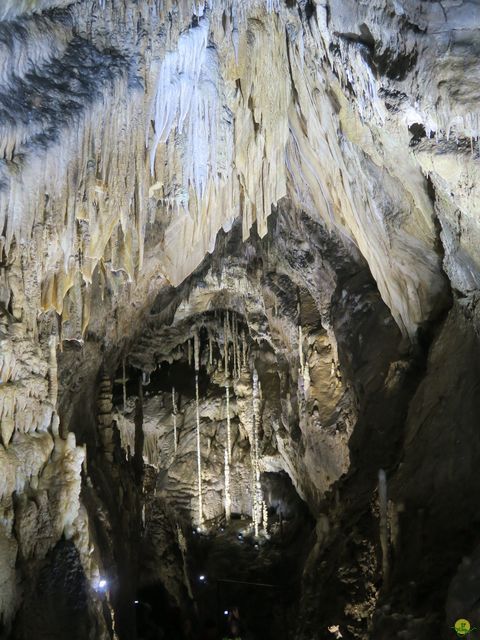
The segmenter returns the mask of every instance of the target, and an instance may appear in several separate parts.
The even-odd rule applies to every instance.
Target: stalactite
[[[187,341],[187,358],[189,366],[191,366],[192,362],[192,346],[191,341],[189,338]]]
[[[58,389],[58,378],[57,359],[56,352],[57,344],[57,340],[56,336],[52,335],[49,341],[50,354],[49,361],[49,396],[51,404],[55,408],[57,403]]]
[[[233,360],[233,378],[237,378],[237,374],[238,364],[237,366],[238,356],[237,348],[236,331],[237,327],[236,320],[236,313],[232,311],[232,338]]]
[[[241,365],[242,367],[241,358],[241,354],[239,337],[238,328],[238,315],[236,318],[235,343],[236,345],[237,359],[237,371],[236,375],[237,379],[239,379],[241,375]]]
[[[196,434],[197,456],[197,483],[198,505],[198,525],[200,528],[203,524],[203,507],[202,484],[201,450],[200,414],[199,411],[199,396],[198,373],[196,373],[195,376],[196,404]]]
[[[209,332],[208,338],[209,346],[209,363],[210,367],[212,366],[213,362],[213,340],[210,331]]]
[[[194,334],[194,354],[195,376],[196,409],[196,435],[197,457],[197,482],[198,504],[198,526],[203,526],[203,504],[202,481],[201,450],[201,437],[200,422],[199,399],[199,379],[200,357],[200,344],[198,330]]]
[[[242,329],[242,367],[244,368],[246,367],[247,359],[247,344],[245,331],[246,330]]]
[[[108,376],[104,375],[101,379],[100,384],[100,388],[97,406],[98,408],[97,419],[101,440],[106,458],[109,462],[113,462],[113,454],[114,446],[113,442],[112,415],[113,404],[112,403],[112,385]]]
[[[230,344],[232,340],[232,328],[230,312],[227,309],[227,315],[226,313],[227,321],[227,337],[228,335],[227,344],[227,351],[229,367],[229,372],[233,363],[233,359],[231,355],[231,351]]]
[[[189,186],[193,187],[200,202],[206,190],[210,172],[216,174],[216,140],[218,110],[217,81],[218,67],[215,48],[208,48],[209,21],[202,17],[196,26],[183,33],[178,40],[177,50],[170,52],[164,57],[158,78],[158,83],[152,116],[155,123],[155,135],[150,147],[151,175],[155,173],[155,161],[157,149],[160,143],[166,142],[176,123],[178,133],[184,135],[187,149],[185,154],[184,179],[184,187],[187,192]]]
[[[173,432],[174,450],[175,454],[177,451],[177,411],[175,393],[175,389],[176,388],[172,387],[172,406],[173,428]]]
[[[135,449],[135,432],[130,421],[122,415],[118,415],[116,420],[117,424],[117,428],[119,432],[121,445],[122,449],[124,450],[126,459],[128,460],[134,455]]]
[[[230,483],[230,466],[228,450],[228,442],[224,454],[225,492],[224,499],[225,505],[225,516],[227,523],[230,521],[231,513],[231,506]]]
[[[265,501],[263,501],[262,507],[263,507],[262,511],[263,515],[263,528],[266,534],[267,532],[268,534],[268,509],[267,505]]]
[[[237,354],[235,338],[235,325],[233,322],[232,346],[233,348],[233,378],[236,378],[237,374]]]
[[[224,350],[223,356],[224,364],[225,378],[228,379],[228,370],[229,372],[228,365],[228,312],[224,317],[224,328],[223,333],[224,347],[223,352]]]
[[[258,523],[256,497],[256,484],[255,469],[254,450],[252,445],[251,454],[251,469],[252,467],[251,475],[251,484],[252,506],[252,520],[254,531],[254,535],[258,537],[259,528]]]
[[[258,373],[254,367],[252,376],[253,384],[252,388],[253,396],[253,440],[252,444],[253,452],[254,493],[253,498],[253,508],[255,536],[258,536],[260,520],[261,520],[260,506],[262,501],[260,478],[259,459],[258,434],[260,422],[260,411],[259,388]]]
[[[231,462],[231,432],[230,409],[230,393],[229,384],[227,380],[225,385],[226,399],[226,405],[227,427],[227,445],[228,459],[229,465]]]
[[[388,532],[388,508],[387,487],[386,472],[381,468],[378,473],[378,490],[379,502],[380,524],[380,538],[382,553],[382,568],[384,585],[388,585],[389,575],[389,555]]]
[[[198,331],[195,331],[194,336],[194,362],[195,370],[198,374],[199,371],[200,365],[200,342],[199,335]]]

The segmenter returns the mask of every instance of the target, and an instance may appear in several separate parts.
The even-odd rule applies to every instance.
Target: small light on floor
[[[224,613],[224,615],[228,615],[229,614],[228,610],[225,610]]]
[[[139,603],[138,599],[137,601],[136,599],[134,602],[135,605],[138,605]]]
[[[200,575],[199,578],[200,581],[203,582],[204,582],[206,578],[205,577],[204,575]]]

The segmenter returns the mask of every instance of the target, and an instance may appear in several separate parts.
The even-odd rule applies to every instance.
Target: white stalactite
[[[260,480],[259,458],[258,435],[260,420],[260,410],[259,387],[258,374],[255,368],[253,370],[253,384],[252,388],[253,396],[253,440],[252,445],[253,453],[252,457],[253,461],[254,489],[253,502],[253,519],[255,532],[255,536],[258,536],[261,517],[261,512],[262,496]]]
[[[247,344],[245,331],[246,330],[242,329],[242,339],[241,337],[242,345],[242,367],[244,368],[246,367],[247,359]]]
[[[242,364],[241,347],[239,338],[238,327],[238,319],[237,317],[236,328],[236,338],[235,336],[237,355],[237,379],[239,379],[241,375],[241,370]]]
[[[58,392],[58,378],[57,357],[56,353],[57,345],[57,336],[51,335],[49,342],[50,353],[49,364],[49,391],[50,401],[55,410],[56,407]]]
[[[228,311],[224,318],[224,328],[223,332],[224,346],[224,355],[223,353],[224,363],[225,379],[228,379],[229,372],[228,363],[228,338],[229,340],[228,333]]]
[[[194,336],[194,362],[195,370],[198,374],[199,371],[200,365],[200,342],[199,335],[198,331],[195,331]]]
[[[233,359],[231,354],[230,343],[232,340],[232,327],[231,322],[230,313],[227,309],[227,315],[226,313],[227,321],[227,334],[228,338],[227,343],[227,351],[229,366],[229,372],[230,370],[230,365],[233,364]]]
[[[150,146],[150,162],[152,175],[154,174],[156,153],[159,144],[166,142],[174,128],[185,139],[184,168],[184,186],[188,203],[188,187],[193,187],[199,200],[203,198],[210,174],[215,177],[218,116],[218,103],[217,88],[218,62],[215,49],[208,46],[209,22],[203,17],[198,20],[198,25],[191,28],[180,36],[176,50],[167,54],[163,60],[159,74],[155,100],[152,111],[155,128],[155,134]]]
[[[263,530],[264,528],[265,533],[268,533],[268,510],[267,505],[265,501],[264,500],[262,505],[263,507],[262,512],[263,510]]]
[[[236,332],[236,314],[233,314],[232,319],[232,335],[233,357],[233,378],[236,378],[237,374],[237,355]]]
[[[225,485],[225,493],[224,497],[225,509],[225,515],[227,523],[230,521],[231,513],[231,506],[230,483],[230,467],[228,451],[228,443],[224,453]]]

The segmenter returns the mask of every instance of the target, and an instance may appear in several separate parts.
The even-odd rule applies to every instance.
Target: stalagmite
[[[175,389],[176,388],[172,387],[172,406],[173,428],[174,451],[176,454],[177,450],[177,413],[175,393]]]
[[[386,472],[381,468],[378,473],[378,487],[379,503],[380,525],[380,539],[382,551],[382,563],[383,579],[384,585],[388,584],[389,576],[389,556],[388,533],[388,511],[387,488]]]

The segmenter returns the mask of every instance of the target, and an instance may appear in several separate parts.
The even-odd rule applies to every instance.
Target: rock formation
[[[268,638],[426,638],[446,637],[458,617],[479,627],[478,465],[480,228],[478,221],[479,185],[480,6],[474,1],[345,0],[0,0],[0,637],[7,639],[131,640],[163,631],[165,637],[195,637],[195,626],[223,609],[207,579],[276,584],[260,595],[222,581],[225,606],[240,605],[254,630]]]

